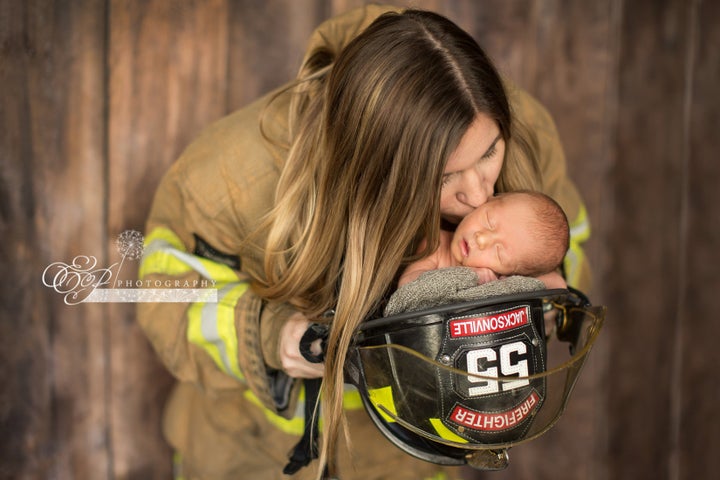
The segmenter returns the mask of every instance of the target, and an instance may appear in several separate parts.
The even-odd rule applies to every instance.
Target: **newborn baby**
[[[478,276],[478,284],[513,275],[536,277],[555,271],[560,265],[569,246],[569,228],[567,219],[562,209],[553,199],[539,192],[517,191],[495,195],[464,218],[454,232],[440,231],[440,247],[430,255],[411,264],[404,271],[399,281],[399,286],[409,283],[426,271],[455,266],[473,267]]]

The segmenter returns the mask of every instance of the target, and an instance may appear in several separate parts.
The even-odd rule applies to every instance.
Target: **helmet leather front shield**
[[[452,465],[468,464],[481,469],[498,469],[507,466],[507,448],[537,437],[549,429],[561,415],[587,355],[599,332],[604,318],[604,308],[591,306],[568,290],[546,290],[531,293],[515,294],[406,313],[366,322],[358,330],[347,363],[347,379],[359,388],[367,410],[376,425],[388,439],[411,455],[434,463]],[[551,326],[545,331],[546,322]]]

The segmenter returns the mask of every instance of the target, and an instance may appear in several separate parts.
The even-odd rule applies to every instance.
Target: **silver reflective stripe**
[[[590,230],[590,226],[588,221],[583,221],[570,227],[570,238],[578,238],[585,239],[589,236]]]
[[[144,252],[144,256],[149,256],[154,253],[161,252],[169,254],[185,263],[204,277],[208,279],[212,279],[212,277],[205,267],[200,261],[197,256],[179,250],[170,243],[165,240],[160,239],[156,239],[146,246]]]
[[[225,343],[222,339],[218,330],[218,308],[220,304],[230,291],[237,287],[238,283],[232,283],[224,286],[218,292],[218,303],[207,303],[203,305],[201,313],[201,331],[205,340],[214,344],[217,348],[226,372],[239,380],[243,380],[243,378],[238,376],[234,371],[233,365],[228,354]]]

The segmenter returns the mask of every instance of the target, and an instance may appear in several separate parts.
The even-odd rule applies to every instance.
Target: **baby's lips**
[[[469,247],[468,242],[464,239],[462,239],[459,244],[461,252],[462,257],[468,257],[469,253]]]

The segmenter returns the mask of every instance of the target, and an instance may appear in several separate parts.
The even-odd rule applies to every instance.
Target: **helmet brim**
[[[409,312],[364,322],[356,332],[346,366],[347,381],[356,385],[370,418],[387,439],[410,455],[440,465],[459,465],[470,463],[477,468],[498,469],[507,465],[507,456],[500,454],[512,446],[537,438],[552,427],[564,411],[585,360],[603,324],[605,308],[591,306],[584,297],[571,290],[557,289],[506,295],[498,297],[435,307],[416,312]],[[510,319],[510,315],[528,319],[524,324],[488,333],[472,330],[479,321]],[[504,372],[500,357],[507,358]],[[545,324],[550,317],[551,323],[547,333]]]

